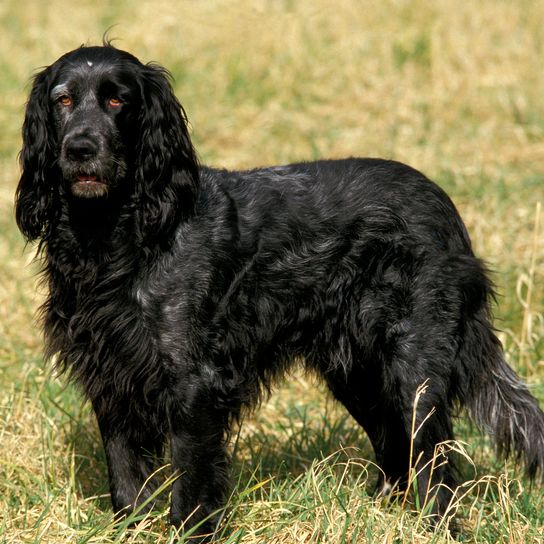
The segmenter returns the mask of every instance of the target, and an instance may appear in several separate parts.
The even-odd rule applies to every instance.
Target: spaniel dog
[[[474,421],[492,433],[500,453],[522,459],[531,478],[544,469],[544,413],[507,363],[491,324],[490,303],[493,291],[484,266],[473,253],[467,232],[449,196],[421,173],[401,163],[376,159],[325,160],[242,171],[227,171],[199,165],[188,132],[185,113],[173,93],[167,71],[156,64],[143,64],[131,54],[108,45],[78,48],[35,75],[23,125],[22,172],[16,195],[16,222],[28,241],[37,240],[49,291],[42,309],[47,354],[78,383],[94,408],[106,452],[113,509],[120,515],[152,507],[154,461],[168,442],[175,479],[172,486],[171,523],[207,535],[213,534],[229,493],[227,444],[230,426],[244,408],[252,407],[295,359],[320,376],[369,437],[382,472],[377,488],[407,487],[411,470],[417,474],[420,504],[432,496],[431,514],[437,518],[444,514],[457,481],[453,461],[432,463],[437,445],[453,439],[452,415],[465,405]],[[427,388],[415,404],[416,392],[423,383]]]

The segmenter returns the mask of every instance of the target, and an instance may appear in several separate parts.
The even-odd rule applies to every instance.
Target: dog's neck
[[[123,214],[123,208],[130,207],[128,200],[119,198],[116,194],[104,198],[84,199],[67,195],[65,208],[61,222],[68,224],[78,243],[82,252],[93,252],[99,249],[104,250],[115,245],[116,239],[126,243],[130,233],[130,226],[126,225],[128,214]]]

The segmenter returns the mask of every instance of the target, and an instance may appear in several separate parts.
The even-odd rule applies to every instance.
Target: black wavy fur
[[[169,440],[173,467],[179,475],[172,488],[171,521],[178,526],[196,509],[186,528],[207,518],[198,531],[213,533],[228,491],[226,443],[230,423],[297,358],[320,376],[368,434],[387,480],[402,487],[407,481],[413,404],[417,388],[428,379],[428,388],[417,407],[417,425],[435,408],[414,441],[414,459],[421,453],[420,468],[432,457],[436,443],[452,439],[452,415],[457,406],[467,406],[476,422],[493,433],[500,451],[523,459],[531,477],[544,468],[544,416],[537,403],[506,363],[490,322],[489,301],[493,291],[481,262],[473,254],[468,234],[450,199],[438,186],[405,164],[377,159],[333,160],[233,172],[199,166],[190,140],[184,111],[172,92],[167,72],[156,65],[142,65],[134,56],[108,45],[81,48],[66,54],[35,77],[23,126],[22,173],[16,196],[16,218],[27,240],[39,240],[50,295],[42,308],[48,354],[79,383],[94,406],[108,461],[112,502],[116,512],[128,512],[148,498],[153,486],[140,491],[154,466],[151,454],[160,454]],[[439,482],[433,510],[439,516],[446,508],[457,478],[451,462],[419,475],[420,494]]]

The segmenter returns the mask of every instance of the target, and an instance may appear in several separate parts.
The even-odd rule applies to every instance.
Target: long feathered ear
[[[22,169],[22,174],[16,192],[15,210],[17,223],[20,229],[29,241],[44,237],[52,219],[55,208],[54,202],[58,187],[53,172],[55,159],[54,154],[56,147],[55,135],[50,118],[49,87],[53,72],[51,68],[47,68],[35,76],[26,111],[22,132],[23,146],[19,156]]]
[[[140,117],[141,130],[136,152],[136,169],[135,173],[140,216],[141,234],[145,237],[168,237],[182,218],[192,214],[194,208],[199,179],[198,165],[195,153],[188,132],[185,112],[173,93],[168,77],[168,72],[159,66],[148,65],[142,68],[142,105]]]

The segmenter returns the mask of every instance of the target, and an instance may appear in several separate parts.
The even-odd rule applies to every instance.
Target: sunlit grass
[[[177,94],[186,108],[201,162],[232,168],[306,160],[319,157],[380,156],[406,161],[434,179],[449,192],[468,225],[477,253],[488,262],[498,289],[497,323],[509,359],[544,404],[544,211],[544,140],[544,4],[530,0],[465,2],[388,0],[383,2],[286,0],[114,1],[104,4],[4,0],[0,5],[0,125],[0,465],[0,543],[175,542],[177,537],[168,525],[166,508],[142,521],[133,532],[114,525],[107,494],[106,467],[94,418],[76,390],[51,374],[42,359],[42,340],[33,316],[42,297],[34,277],[38,266],[30,264],[33,248],[26,248],[13,222],[12,203],[18,172],[19,133],[31,74],[81,43],[99,43],[107,27],[118,46],[130,50],[144,61],[157,60],[173,72]],[[225,520],[224,543],[360,543],[451,542],[445,527],[432,534],[411,500],[383,502],[370,494],[378,473],[369,442],[350,417],[309,377],[297,372],[254,416],[248,416],[233,443],[235,488]],[[465,542],[536,543],[544,538],[544,503],[542,487],[531,488],[514,465],[496,460],[488,440],[461,419],[457,435],[474,464],[462,463],[467,480],[454,505]]]

